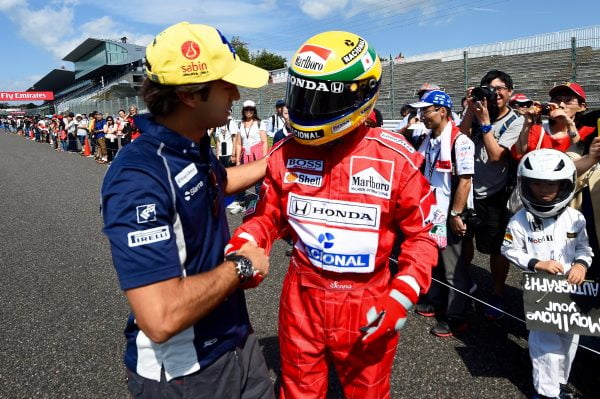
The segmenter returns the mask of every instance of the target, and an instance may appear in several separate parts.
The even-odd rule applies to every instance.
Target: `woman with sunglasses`
[[[255,103],[251,100],[247,100],[243,102],[242,116],[241,121],[238,126],[238,131],[235,136],[235,165],[247,164],[262,158],[267,154],[268,146],[265,123],[258,117]],[[237,200],[241,207],[229,211],[235,214],[243,211],[244,196],[246,195],[242,192],[238,196]],[[255,185],[255,191],[257,195],[260,192],[261,181]]]
[[[118,145],[117,134],[118,126],[111,115],[106,118],[106,123],[104,126],[105,139],[106,143],[107,157],[107,161],[109,165],[114,158],[118,149]]]

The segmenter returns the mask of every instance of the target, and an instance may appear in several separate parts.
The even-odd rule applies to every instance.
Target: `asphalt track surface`
[[[122,361],[123,333],[128,307],[118,286],[111,260],[108,242],[101,232],[102,223],[99,211],[99,191],[106,166],[75,154],[55,152],[47,144],[35,143],[12,134],[0,132],[0,304],[0,398],[128,398]],[[482,308],[478,305],[468,332],[458,337],[440,339],[428,333],[435,321],[412,314],[402,333],[392,377],[392,398],[522,398],[531,395],[530,368],[525,329],[521,323],[506,317],[494,323],[482,317]],[[284,254],[288,244],[277,242],[271,255],[271,273],[260,287],[247,293],[249,314],[275,381],[279,371],[279,357],[277,337],[277,318],[280,289],[288,260]],[[571,386],[588,398],[600,398],[600,356],[580,349],[571,372]],[[490,277],[485,256],[477,255],[471,270],[479,286],[476,297],[487,298]],[[522,317],[521,295],[518,288],[519,272],[511,269],[508,280],[507,302],[509,311]],[[331,374],[329,398],[342,398],[336,378]],[[240,224],[241,216],[230,216],[230,227]]]

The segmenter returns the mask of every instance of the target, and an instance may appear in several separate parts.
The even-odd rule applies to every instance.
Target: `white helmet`
[[[552,217],[558,215],[564,211],[573,197],[574,193],[576,178],[576,169],[572,160],[565,154],[559,151],[552,149],[540,149],[528,153],[523,157],[519,164],[517,172],[518,184],[520,188],[520,196],[525,208],[534,215],[543,218]],[[558,193],[554,199],[550,201],[540,201],[534,196],[530,187],[530,183],[537,181],[550,181],[559,182],[559,188]]]

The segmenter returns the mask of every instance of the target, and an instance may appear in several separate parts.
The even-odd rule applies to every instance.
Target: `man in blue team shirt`
[[[207,129],[225,124],[233,101],[240,99],[237,85],[256,88],[267,83],[268,72],[240,61],[230,43],[213,27],[184,23],[171,26],[157,36],[146,50],[147,76],[143,85],[143,94],[150,113],[136,118],[136,124],[143,133],[135,142],[123,148],[108,170],[102,186],[102,212],[105,224],[104,231],[110,241],[113,260],[121,286],[132,309],[125,332],[127,343],[125,355],[129,389],[134,397],[154,398],[159,397],[179,398],[190,394],[196,398],[273,398],[274,394],[265,361],[250,325],[242,289],[268,273],[268,258],[263,250],[247,244],[224,261],[223,250],[230,237],[222,197],[242,190],[264,177],[266,163],[264,159],[239,167],[224,169],[211,151]]]

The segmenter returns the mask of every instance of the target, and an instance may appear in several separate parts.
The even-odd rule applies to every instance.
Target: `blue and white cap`
[[[449,95],[442,91],[438,90],[434,90],[425,93],[421,98],[422,99],[418,102],[410,104],[413,108],[423,108],[435,105],[446,107],[452,109],[452,101]]]

